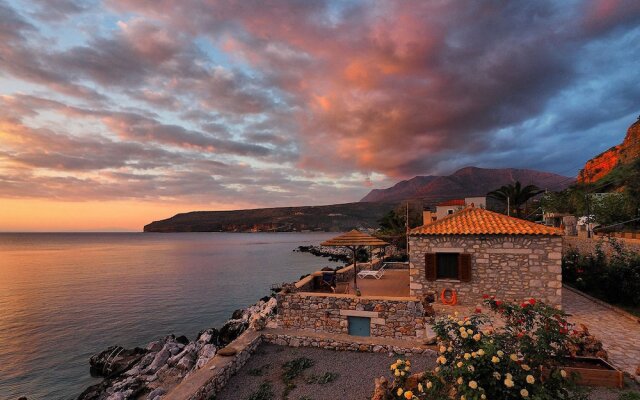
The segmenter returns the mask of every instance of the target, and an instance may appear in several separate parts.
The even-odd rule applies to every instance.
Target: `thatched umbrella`
[[[354,229],[346,233],[321,243],[321,246],[336,246],[345,247],[353,251],[354,279],[354,289],[357,288],[357,262],[356,255],[357,249],[364,246],[381,247],[387,246],[389,244],[382,240]]]

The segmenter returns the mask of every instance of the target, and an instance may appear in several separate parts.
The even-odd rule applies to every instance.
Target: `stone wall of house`
[[[564,241],[564,252],[574,249],[583,254],[593,254],[599,244],[605,253],[606,254],[611,254],[612,248],[609,243],[611,239],[610,237],[598,235],[592,238],[576,236],[565,236]],[[633,239],[618,237],[614,237],[613,239],[624,246],[628,250],[636,252],[640,252],[640,239]]]
[[[561,305],[562,287],[561,262],[562,254],[562,237],[558,236],[494,235],[479,236],[471,235],[434,235],[430,236],[410,236],[410,295],[419,298],[428,291],[435,291],[438,296],[444,288],[450,288],[457,291],[458,303],[466,305],[480,304],[482,294],[490,294],[503,299],[516,300],[533,297],[542,299],[553,305]],[[455,280],[445,280],[427,281],[425,274],[425,253],[454,252],[471,254],[472,273],[470,282],[462,282]]]
[[[392,338],[423,337],[425,333],[425,322],[423,306],[417,299],[384,297],[357,296],[351,295],[323,293],[280,293],[278,297],[278,312],[277,319],[279,328],[292,329],[302,329],[321,332],[348,334],[348,316],[371,318],[371,336]]]

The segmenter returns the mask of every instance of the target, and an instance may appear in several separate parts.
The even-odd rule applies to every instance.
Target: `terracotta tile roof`
[[[425,225],[415,228],[410,231],[410,235],[476,235],[480,234],[493,235],[561,235],[562,233],[559,229],[550,227],[543,225],[493,212],[484,209],[472,207],[468,207],[448,216]]]
[[[321,243],[321,246],[385,246],[389,244],[382,240],[354,229],[349,232],[345,233],[341,235]]]
[[[452,199],[454,200],[450,200],[446,201],[436,204],[436,206],[465,206],[465,200],[463,199]]]

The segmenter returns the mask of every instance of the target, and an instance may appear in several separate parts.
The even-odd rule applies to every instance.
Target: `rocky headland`
[[[176,336],[172,334],[141,347],[127,349],[120,346],[112,346],[92,356],[89,361],[91,375],[105,378],[102,382],[89,387],[79,395],[78,400],[114,400],[139,399],[158,400],[189,375],[202,368],[217,354],[218,350],[230,343],[248,328],[263,329],[268,319],[273,316],[276,310],[277,302],[275,298],[264,297],[256,304],[245,309],[236,310],[228,321],[220,329],[208,328],[199,333],[195,341],[191,341],[185,336]]]

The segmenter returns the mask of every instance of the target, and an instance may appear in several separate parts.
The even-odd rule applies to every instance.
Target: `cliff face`
[[[519,181],[525,184],[532,184],[552,190],[562,190],[571,183],[569,178],[556,174],[534,170],[505,168],[506,169],[489,169],[473,167],[467,167],[457,171],[451,175],[445,176],[418,176],[385,189],[374,189],[361,200],[371,202],[381,201],[396,202],[411,199],[420,199],[428,204],[454,198],[461,198],[475,196],[483,196],[490,191],[498,188],[503,185]]]
[[[623,164],[628,164],[640,156],[640,118],[628,128],[624,141],[619,145],[613,147],[588,161],[578,175],[578,181],[581,183],[592,183],[597,181],[605,176],[609,173],[617,166]]]

